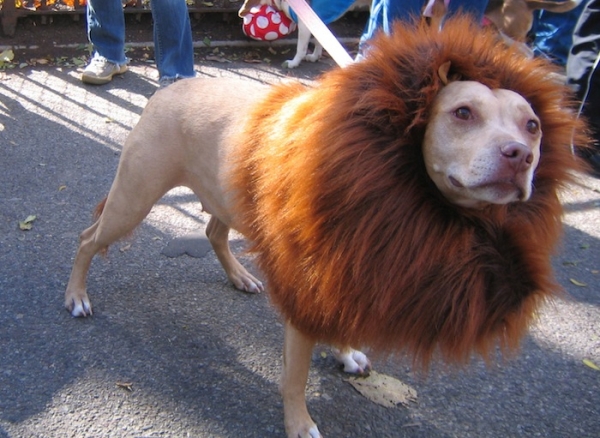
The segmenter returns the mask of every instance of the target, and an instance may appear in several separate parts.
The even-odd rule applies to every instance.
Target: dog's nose
[[[534,157],[530,148],[522,143],[516,142],[510,142],[500,147],[501,154],[511,167],[516,171],[523,171],[528,169],[532,164]]]

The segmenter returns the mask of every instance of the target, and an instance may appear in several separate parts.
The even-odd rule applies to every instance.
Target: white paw
[[[303,429],[299,431],[294,431],[288,434],[288,438],[322,438],[322,436],[319,431],[316,425],[311,426],[308,430],[304,429]]]
[[[230,279],[235,287],[239,290],[249,293],[260,293],[264,291],[263,283],[247,272],[245,271],[230,277]]]
[[[341,350],[337,349],[332,349],[336,358],[344,367],[344,372],[353,374],[364,375],[368,375],[371,369],[371,363],[365,354],[360,351],[349,348],[345,348]]]
[[[80,300],[71,299],[66,305],[66,307],[70,312],[73,317],[84,317],[93,315],[91,303],[87,297],[84,298]]]
[[[263,283],[255,279],[244,279],[242,287],[240,289],[248,293],[260,293],[264,291],[264,288]]]
[[[322,436],[319,431],[317,427],[318,426],[314,426],[310,428],[309,433],[309,437],[312,438],[322,438]]]
[[[299,66],[301,61],[294,59],[290,60],[287,60],[282,63],[282,67],[284,68],[291,69],[295,68]]]
[[[304,59],[309,62],[316,62],[320,59],[320,55],[319,54],[315,54],[313,53],[314,54],[307,55]]]

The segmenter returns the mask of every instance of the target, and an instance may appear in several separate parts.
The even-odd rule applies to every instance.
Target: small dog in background
[[[532,27],[534,18],[533,12],[537,10],[544,10],[554,13],[562,13],[570,11],[578,6],[581,0],[567,0],[563,1],[543,0],[490,0],[486,8],[482,25],[487,26],[493,26],[507,45],[516,45],[526,56],[533,57],[533,52],[528,43],[528,34]],[[422,14],[429,19],[433,25],[439,25],[445,17],[448,5],[453,0],[428,0]]]
[[[252,8],[261,5],[269,5],[281,11],[298,25],[298,39],[296,53],[293,59],[285,61],[283,65],[287,68],[297,68],[303,60],[314,62],[318,61],[322,55],[323,46],[316,40],[313,52],[309,54],[308,49],[311,33],[307,26],[300,20],[285,0],[245,0],[238,13],[242,18],[249,13]],[[346,12],[356,9],[368,9],[372,0],[314,0],[309,2],[311,6],[319,18],[327,25],[341,18]]]
[[[526,43],[527,36],[533,25],[533,12],[537,10],[545,10],[554,13],[562,13],[567,12],[577,7],[581,0],[552,1],[542,0],[490,0],[485,12],[485,24],[490,24],[496,27],[502,35],[518,42]]]

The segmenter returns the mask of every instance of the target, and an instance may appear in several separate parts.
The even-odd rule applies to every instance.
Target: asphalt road
[[[282,406],[277,387],[281,360],[282,324],[264,294],[252,296],[235,291],[228,283],[212,251],[202,258],[168,257],[162,253],[171,241],[203,228],[207,222],[193,196],[186,190],[171,191],[154,209],[132,238],[112,247],[108,259],[96,258],[90,272],[89,291],[96,309],[93,318],[73,319],[63,308],[63,295],[80,232],[91,223],[91,210],[109,189],[124,140],[157,85],[153,64],[139,64],[107,86],[91,87],[80,84],[76,67],[38,65],[16,69],[0,76],[0,437],[283,437]],[[374,369],[405,382],[418,392],[416,403],[387,409],[362,398],[346,381],[325,345],[315,351],[308,389],[308,406],[325,437],[600,437],[600,372],[583,363],[586,359],[600,367],[600,180],[584,176],[563,195],[566,207],[564,243],[555,258],[556,275],[569,295],[544,309],[516,357],[497,360],[487,366],[477,359],[465,369],[452,369],[436,363],[426,377],[411,371],[410,357],[374,358]],[[275,63],[209,62],[200,56],[197,67],[199,76],[239,76],[251,81],[275,82],[290,76],[307,81],[331,65],[330,61],[303,67],[289,75]],[[18,223],[35,214],[30,231],[21,230]],[[242,251],[244,240],[233,235],[234,250]]]

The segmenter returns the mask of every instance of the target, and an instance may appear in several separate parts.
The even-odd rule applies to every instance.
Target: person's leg
[[[124,52],[125,34],[125,25],[123,9],[121,0],[88,0],[87,13],[88,38],[94,48],[94,55],[87,67],[83,71],[81,80],[86,83],[100,85],[110,82],[113,76],[127,72],[127,59]]]
[[[159,74],[159,80],[166,81],[195,76],[193,46],[189,13],[185,0],[151,0],[151,5],[154,27],[155,57]]]
[[[593,149],[585,151],[581,154],[589,161],[598,175],[600,175],[600,70],[598,66],[600,59],[600,0],[588,0],[574,29],[573,38],[573,44],[567,60],[566,70],[567,76],[567,83],[573,87],[577,98],[582,102],[580,111],[590,124],[595,144]]]
[[[371,6],[369,19],[360,40],[359,47],[359,57],[364,55],[367,49],[368,43],[375,35],[377,31],[382,31],[389,34],[391,30],[392,22],[396,20],[402,20],[409,21],[420,15],[421,11],[425,4],[425,0],[373,0]]]
[[[125,36],[125,23],[122,3],[121,0],[88,0],[87,7],[87,16],[88,38],[94,49],[98,54],[113,63],[121,65],[127,62],[124,52]]]

